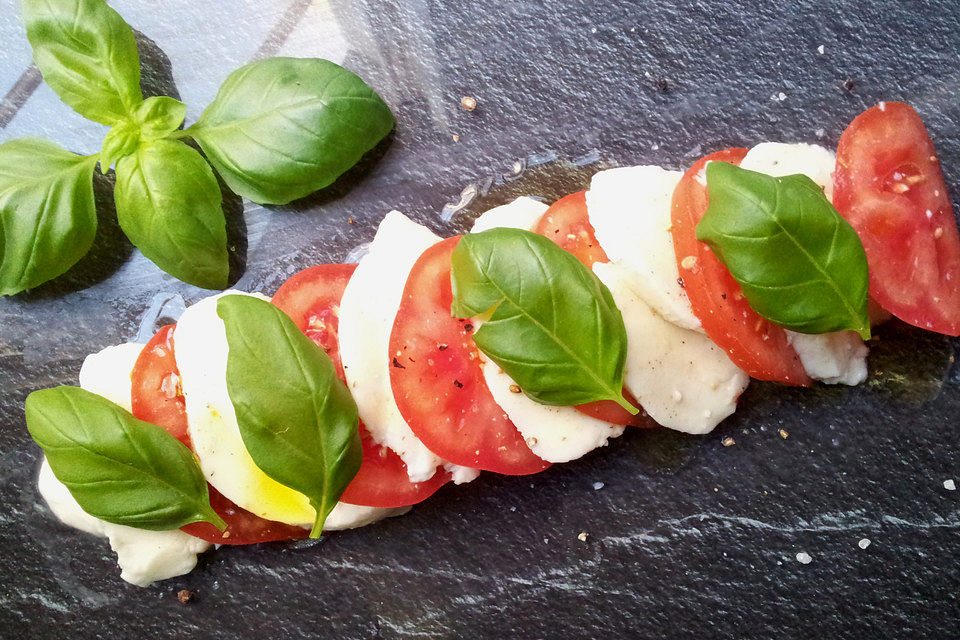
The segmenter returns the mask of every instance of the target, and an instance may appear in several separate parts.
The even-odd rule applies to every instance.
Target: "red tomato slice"
[[[960,335],[960,236],[935,149],[919,116],[910,106],[899,102],[887,102],[866,111],[853,120],[839,140],[835,176],[834,205],[856,230],[863,244],[868,259],[871,297],[901,320],[919,327],[954,336]]]
[[[179,373],[176,362],[173,337],[175,325],[167,325],[159,330],[143,349],[134,367],[132,375],[132,407],[134,416],[162,427],[190,447],[185,408],[185,403],[179,381]],[[238,545],[307,537],[306,529],[264,519],[242,509],[220,494],[213,486],[208,484],[211,506],[227,522],[227,527],[222,533],[209,523],[194,523],[181,528],[187,533],[212,543]]]
[[[210,523],[199,522],[184,526],[180,529],[188,534],[214,544],[239,545],[307,538],[309,530],[302,527],[266,520],[241,508],[218,492],[213,486],[208,484],[211,505],[227,524],[227,528],[222,532]]]
[[[739,286],[727,269],[705,244],[696,239],[695,228],[707,209],[708,197],[706,186],[697,178],[707,163],[713,160],[739,164],[748,151],[742,148],[733,148],[711,154],[699,160],[686,172],[674,191],[672,202],[672,235],[682,281],[693,310],[708,336],[721,348],[725,350],[733,362],[753,378],[779,382],[790,385],[804,386],[812,384],[794,349],[789,345],[784,329],[762,318],[750,307]]]
[[[585,191],[580,191],[563,197],[548,208],[534,227],[532,231],[553,240],[556,244],[574,255],[589,269],[597,262],[609,262],[608,257],[596,239],[594,229],[588,220]]]
[[[494,400],[485,382],[468,321],[451,317],[452,292],[450,280],[451,254],[461,236],[457,236],[437,242],[420,257],[409,274],[391,336],[389,353],[394,356],[391,371],[391,385],[399,410],[417,437],[433,452],[452,463],[510,475],[532,474],[547,468],[549,464],[533,454],[513,424]]]
[[[131,403],[133,415],[139,419],[162,427],[187,446],[191,446],[185,409],[185,402],[182,392],[179,373],[174,354],[173,332],[175,325],[166,325],[159,330],[144,347],[137,359],[131,375],[132,385]]]
[[[594,230],[589,221],[584,190],[563,197],[548,208],[531,231],[553,240],[557,245],[571,253],[589,269],[597,262],[609,262],[608,257],[596,239]],[[631,425],[645,427],[656,426],[643,412],[637,415],[632,415],[617,403],[607,400],[580,405],[575,408],[580,412],[595,418],[615,424],[626,426]],[[634,406],[638,404],[624,387],[624,395]]]
[[[332,360],[340,378],[344,379],[338,340],[339,306],[343,292],[356,267],[356,264],[326,264],[309,268],[294,275],[285,282],[273,297],[272,302],[287,314],[304,333],[325,350]],[[451,479],[449,472],[439,470],[426,482],[410,483],[406,465],[392,449],[375,444],[361,422],[360,431],[363,443],[363,461],[360,469],[341,497],[342,502],[364,506],[389,508],[411,505],[425,500]]]

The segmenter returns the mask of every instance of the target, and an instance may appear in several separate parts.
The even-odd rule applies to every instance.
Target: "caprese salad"
[[[482,471],[523,476],[579,458],[633,427],[663,427],[700,435],[710,431],[731,414],[751,378],[798,386],[820,383],[855,385],[865,380],[870,328],[890,313],[907,323],[952,336],[960,335],[960,237],[935,150],[918,115],[905,103],[887,102],[861,113],[843,133],[836,152],[818,146],[769,142],[711,153],[683,172],[646,165],[597,172],[587,191],[570,194],[549,206],[527,196],[481,214],[469,234],[444,239],[398,212],[387,213],[360,263],[317,265],[292,276],[272,298],[231,290],[194,304],[145,344],[115,345],[85,358],[78,386],[36,391],[26,402],[27,427],[44,451],[39,490],[57,517],[68,525],[109,538],[126,581],[141,585],[189,572],[207,547],[286,540],[360,526],[403,513],[448,483],[468,483]]]

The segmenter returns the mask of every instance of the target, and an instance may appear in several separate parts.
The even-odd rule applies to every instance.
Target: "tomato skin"
[[[241,508],[218,492],[213,486],[208,484],[211,507],[227,522],[227,528],[222,532],[208,522],[197,522],[180,528],[184,532],[213,544],[240,545],[307,538],[309,530],[305,528],[267,520],[253,514]]]
[[[290,277],[274,295],[272,302],[289,316],[299,328],[330,355],[340,380],[344,380],[338,340],[339,306],[345,287],[356,268],[356,264],[326,264],[308,268]],[[363,447],[363,459],[360,469],[340,498],[342,502],[363,506],[389,508],[412,505],[425,500],[451,479],[450,473],[440,469],[426,482],[410,483],[406,465],[394,451],[375,443],[361,422],[360,431]]]
[[[131,399],[132,413],[136,418],[162,427],[187,446],[191,446],[184,398],[180,383],[180,379],[175,357],[173,336],[175,325],[171,324],[161,328],[144,347],[139,356],[131,373],[132,389]]]
[[[919,115],[909,105],[899,102],[886,102],[867,110],[854,119],[841,136],[837,151],[837,165],[834,177],[834,205],[858,233],[867,255],[870,281],[870,296],[885,309],[907,323],[933,331],[954,336],[960,335],[960,235],[934,146]]]
[[[549,207],[531,231],[547,237],[576,257],[589,269],[597,262],[608,262],[609,258],[596,239],[594,229],[588,219],[585,195],[587,191],[580,191],[565,196]]]
[[[743,296],[740,286],[706,244],[696,239],[696,226],[705,213],[708,202],[707,187],[697,179],[708,161],[721,161],[739,165],[748,150],[743,148],[731,148],[708,155],[697,162],[686,172],[675,189],[672,202],[671,229],[678,266],[685,290],[694,312],[709,337],[726,352],[733,362],[753,378],[806,387],[812,383],[795,351],[789,344],[784,330],[756,314]]]
[[[391,335],[389,353],[396,356],[391,371],[391,386],[400,412],[418,438],[434,453],[455,464],[511,475],[534,474],[551,466],[531,451],[513,424],[492,397],[484,379],[469,321],[451,317],[452,293],[450,279],[451,261],[450,256],[461,236],[456,236],[441,241],[429,248],[417,261],[409,275]]]

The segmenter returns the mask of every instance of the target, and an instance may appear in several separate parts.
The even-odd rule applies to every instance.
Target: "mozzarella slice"
[[[263,296],[236,291],[229,291],[205,299],[187,308],[179,320],[174,333],[177,364],[180,372],[191,441],[207,481],[237,505],[263,518],[310,528],[316,514],[306,496],[275,481],[257,467],[244,445],[226,383],[228,347],[224,323],[217,313],[217,300],[224,295],[247,295],[267,299]],[[324,530],[358,527],[381,518],[398,514],[394,509],[376,509],[338,503],[328,517]]]
[[[848,331],[816,335],[802,334],[786,330],[788,341],[793,345],[807,374],[812,378],[828,384],[858,385],[868,377],[866,359],[869,350],[857,333]],[[802,174],[809,177],[823,189],[827,198],[832,200],[833,186],[832,176],[835,166],[835,155],[831,150],[815,145],[766,142],[755,146],[745,155],[740,167],[778,177],[787,175]]]
[[[536,224],[549,207],[545,204],[530,197],[522,196],[507,204],[492,208],[483,213],[475,220],[470,232],[476,233],[498,227],[517,228],[529,230]]]
[[[634,281],[633,286],[648,304],[668,320],[686,329],[701,330],[701,326],[680,283],[680,279],[671,232],[671,207],[673,192],[683,173],[676,171],[669,171],[657,166],[637,166],[600,171],[593,176],[586,198],[589,220],[594,229],[597,240],[611,261],[629,269]]]
[[[407,278],[416,261],[424,251],[440,240],[439,236],[397,211],[390,211],[382,221],[366,255],[361,259],[344,292],[340,305],[339,336],[340,354],[348,386],[358,406],[360,417],[374,441],[395,451],[406,464],[411,482],[422,482],[432,477],[443,460],[428,449],[415,435],[403,418],[394,399],[390,381],[390,369],[392,357],[389,353],[389,342],[395,317],[398,312]],[[462,482],[476,477],[474,471],[465,469],[454,475]]]
[[[776,177],[799,174],[803,174],[810,178],[823,189],[828,200],[832,202],[833,188],[833,174],[836,164],[835,155],[833,151],[822,146],[802,143],[789,143],[763,142],[751,148],[740,164],[741,168],[759,172]]]
[[[86,390],[104,397],[131,412],[131,373],[144,345],[137,343],[126,343],[107,347],[96,353],[87,356],[81,366],[79,377],[80,386]]]
[[[735,410],[737,399],[749,382],[748,376],[731,362],[726,353],[703,334],[676,326],[661,316],[632,289],[635,280],[631,271],[624,266],[611,263],[597,263],[593,267],[594,272],[608,288],[623,316],[628,342],[624,381],[625,385],[651,417],[662,426],[694,434],[707,433]]]
[[[486,359],[481,352],[480,360],[485,381],[495,401],[514,424],[534,454],[550,463],[561,463],[576,459],[597,448],[606,445],[609,439],[620,436],[624,432],[624,427],[599,420],[581,413],[572,407],[543,405],[531,399],[521,392],[515,382],[494,363]]]
[[[117,557],[122,579],[138,586],[146,586],[153,582],[185,574],[192,570],[196,564],[198,555],[209,548],[209,543],[177,530],[167,531],[148,531],[106,522],[86,513],[75,500],[65,485],[56,478],[48,462],[44,457],[39,473],[38,490],[56,517],[66,525],[108,539]],[[131,403],[131,372],[144,345],[128,343],[109,347],[87,357],[80,369],[80,384],[82,388],[104,397],[129,411]]]

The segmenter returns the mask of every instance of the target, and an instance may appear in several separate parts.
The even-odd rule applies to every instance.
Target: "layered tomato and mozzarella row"
[[[388,212],[360,263],[315,266],[291,277],[271,300],[330,356],[358,405],[363,465],[327,519],[325,530],[358,527],[405,511],[449,482],[470,482],[482,471],[523,476],[581,457],[623,433],[626,426],[659,426],[695,434],[708,433],[732,412],[751,378],[804,386],[814,382],[854,385],[865,380],[867,347],[855,331],[810,336],[789,331],[758,316],[744,298],[736,281],[694,232],[708,205],[705,169],[709,162],[722,161],[774,176],[806,174],[833,200],[835,175],[841,192],[838,209],[869,237],[872,214],[848,194],[859,179],[858,157],[841,143],[842,163],[829,150],[814,145],[769,143],[711,153],[683,173],[647,165],[597,172],[587,191],[568,195],[549,207],[526,196],[486,212],[475,221],[472,233],[503,226],[544,234],[579,260],[607,286],[624,320],[627,338],[623,395],[641,410],[636,417],[611,400],[566,408],[539,404],[524,394],[514,380],[480,352],[472,338],[483,319],[452,317],[451,254],[461,237],[443,239],[397,211]],[[208,523],[196,523],[174,532],[143,532],[104,523],[84,514],[44,464],[40,490],[62,521],[109,537],[129,581],[143,583],[189,571],[208,544],[242,544],[305,537],[316,516],[306,497],[271,479],[258,468],[244,446],[226,384],[227,340],[214,295],[189,307],[176,324],[162,328],[149,343],[114,346],[87,358],[81,371],[81,386],[132,410],[136,417],[162,426],[194,451],[210,487],[211,504],[229,525],[221,532]],[[917,312],[902,305],[892,310],[916,324],[931,324],[942,310]],[[941,241],[945,206],[938,200],[925,216],[940,226],[933,240]],[[871,279],[871,290],[881,302],[890,297],[888,280]],[[953,226],[940,253],[960,253]],[[874,261],[881,250],[868,238],[867,257]],[[870,120],[854,132],[865,136],[878,126]],[[910,125],[909,114],[891,111]]]

